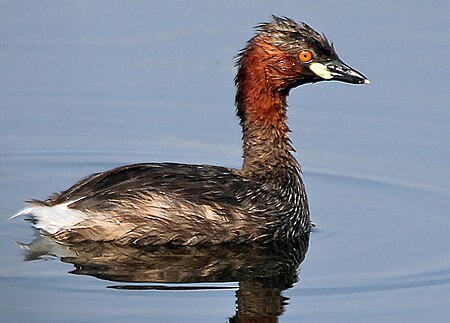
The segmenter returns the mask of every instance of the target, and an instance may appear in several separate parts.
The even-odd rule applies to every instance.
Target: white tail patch
[[[36,228],[46,231],[47,233],[54,234],[62,229],[67,229],[72,227],[87,218],[88,214],[75,209],[68,208],[68,205],[76,201],[70,201],[65,203],[53,206],[37,205],[32,205],[25,208],[10,218],[13,218],[29,214],[33,216],[37,221],[35,225]]]

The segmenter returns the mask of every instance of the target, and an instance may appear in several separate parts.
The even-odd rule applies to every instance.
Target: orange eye
[[[312,53],[310,51],[306,50],[302,50],[298,55],[300,61],[305,62],[310,62],[308,61],[312,60]]]

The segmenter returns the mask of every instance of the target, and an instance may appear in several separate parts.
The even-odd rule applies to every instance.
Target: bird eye
[[[307,50],[302,50],[298,55],[300,61],[304,62],[308,62],[312,60],[312,55],[311,51]]]

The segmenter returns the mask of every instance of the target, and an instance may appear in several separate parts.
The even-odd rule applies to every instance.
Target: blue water
[[[148,2],[0,2],[0,302],[0,322],[36,321],[79,321],[224,322],[237,314],[236,302],[243,299],[246,286],[239,275],[202,283],[125,282],[73,272],[82,252],[55,247],[35,261],[23,261],[28,252],[19,243],[31,243],[35,234],[29,222],[8,219],[30,198],[46,198],[50,193],[65,189],[83,176],[119,165],[148,161],[170,161],[213,164],[239,167],[241,162],[240,129],[234,113],[234,55],[244,46],[257,23],[268,20],[272,13],[305,21],[332,39],[341,58],[370,78],[370,86],[353,86],[334,82],[303,86],[293,91],[288,99],[291,136],[303,169],[313,218],[317,226],[311,237],[305,259],[300,265],[297,280],[271,298],[264,295],[273,285],[250,285],[261,303],[289,298],[276,315],[281,322],[448,322],[450,316],[450,101],[449,97],[450,3],[443,1],[428,2],[350,1],[331,3],[326,1],[302,2],[279,1],[199,2],[171,1],[158,3]],[[182,275],[194,268],[169,273]],[[128,271],[132,273],[141,268],[135,264]],[[238,257],[229,256],[230,265]]]

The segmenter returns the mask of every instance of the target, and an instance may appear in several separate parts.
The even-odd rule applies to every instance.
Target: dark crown
[[[315,50],[317,55],[332,57],[336,55],[333,44],[329,42],[325,35],[319,33],[305,23],[298,24],[290,18],[273,16],[273,21],[268,23],[264,23],[257,26],[257,35],[252,39],[266,38],[271,44],[280,48],[287,52],[296,51],[300,48],[307,48]]]

